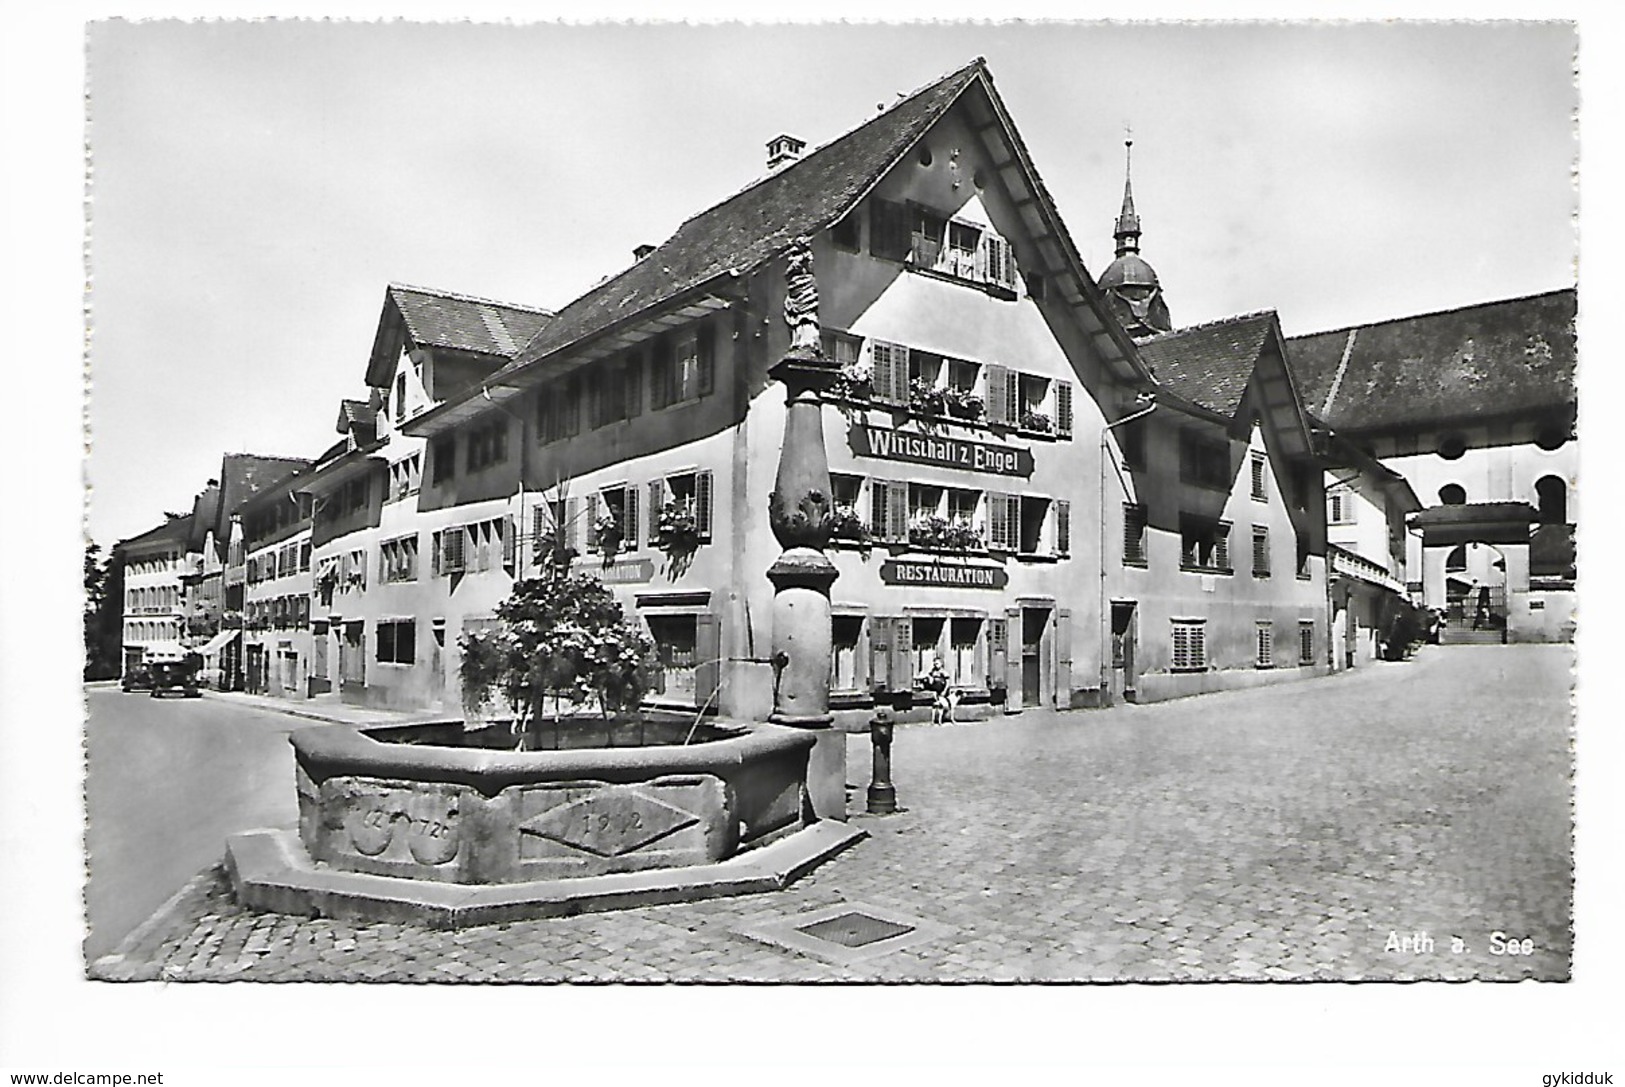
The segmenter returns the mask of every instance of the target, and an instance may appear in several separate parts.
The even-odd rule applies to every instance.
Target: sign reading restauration
[[[1030,477],[1035,466],[1030,450],[1003,445],[880,428],[857,424],[849,429],[849,443],[856,456],[930,465],[1011,476]]]
[[[887,560],[881,565],[879,573],[883,583],[891,585],[909,585],[998,589],[1005,588],[1009,577],[1003,567],[944,563],[927,561]]]

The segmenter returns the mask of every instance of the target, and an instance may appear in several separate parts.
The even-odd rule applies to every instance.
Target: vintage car
[[[202,658],[196,654],[188,654],[180,658],[154,661],[149,666],[152,679],[150,695],[155,698],[172,691],[178,691],[185,697],[193,698],[202,697],[198,678],[202,665]]]
[[[150,666],[143,662],[129,665],[126,670],[121,680],[121,689],[126,692],[152,689],[152,675]]]

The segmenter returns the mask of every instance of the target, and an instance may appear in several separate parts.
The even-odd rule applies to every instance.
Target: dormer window
[[[879,258],[903,262],[913,268],[992,288],[994,293],[1013,299],[1016,280],[1015,264],[1009,243],[986,225],[965,219],[951,218],[921,205],[876,200],[871,208],[870,253]]]

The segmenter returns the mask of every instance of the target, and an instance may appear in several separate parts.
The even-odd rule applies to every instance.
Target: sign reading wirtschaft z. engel
[[[849,443],[856,456],[947,467],[1008,476],[1030,477],[1035,463],[1029,450],[1010,446],[879,428],[858,424],[849,429]]]

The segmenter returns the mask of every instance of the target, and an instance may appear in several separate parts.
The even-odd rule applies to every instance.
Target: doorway
[[[1137,675],[1135,662],[1137,633],[1136,601],[1112,602],[1111,609],[1111,643],[1112,663],[1109,696],[1112,703],[1135,700]]]
[[[1038,707],[1043,705],[1047,679],[1042,650],[1045,634],[1049,625],[1051,609],[1038,607],[1023,607],[1021,611],[1022,619],[1021,655],[1022,659],[1022,706],[1027,707]]]

